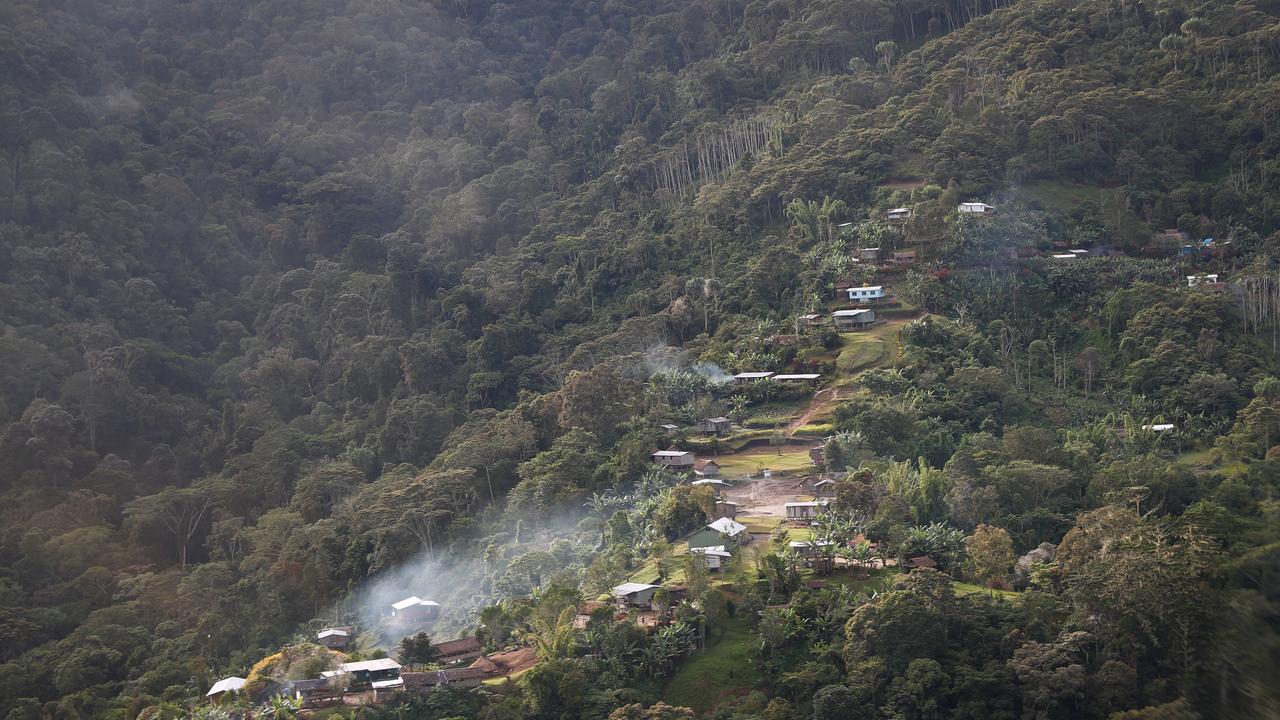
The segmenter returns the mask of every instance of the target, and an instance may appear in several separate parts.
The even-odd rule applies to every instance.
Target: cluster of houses
[[[475,688],[486,679],[502,674],[502,667],[485,655],[479,640],[474,636],[433,644],[435,663],[446,667],[422,672],[406,672],[401,664],[389,657],[343,662],[313,678],[289,681],[275,688],[282,694],[298,702],[302,708],[314,709],[342,703],[347,696],[356,695],[362,702],[380,703],[399,693],[420,693],[444,687]],[[347,650],[356,631],[351,626],[322,629],[316,636],[318,644],[337,650]],[[214,704],[245,690],[248,680],[238,677],[227,677],[215,683],[205,696]]]

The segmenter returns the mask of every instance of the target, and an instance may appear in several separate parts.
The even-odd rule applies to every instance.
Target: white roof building
[[[361,672],[375,672],[400,669],[402,665],[390,658],[377,659],[340,664],[336,670],[322,672],[321,676],[327,678],[343,674]]]
[[[624,583],[614,587],[611,592],[615,595],[627,595],[658,587],[657,585],[646,584],[642,583],[630,583]]]
[[[711,547],[691,548],[688,551],[693,554],[708,555],[724,558],[731,557],[731,553],[726,550],[724,546],[709,546]]]
[[[1176,425],[1169,423],[1163,424],[1151,424],[1142,426],[1143,430],[1158,432],[1166,432],[1175,429]]]
[[[746,532],[748,528],[744,525],[726,517],[722,517],[711,523],[707,527],[730,537],[735,537],[742,533]]]
[[[233,676],[218,680],[206,694],[206,697],[212,697],[227,692],[237,692],[244,688],[248,681],[244,678]]]
[[[728,483],[722,480],[716,479],[703,479],[694,481],[690,484],[696,486],[702,485],[723,486],[728,486]]]
[[[413,606],[438,607],[438,603],[428,600],[424,600],[416,596],[412,596],[392,604],[393,610],[400,611]]]
[[[989,214],[995,211],[996,207],[980,202],[964,202],[959,204],[958,208],[958,212],[966,214]]]
[[[818,380],[822,375],[815,373],[806,373],[804,374],[780,374],[773,376],[773,380],[781,382],[790,381],[809,381]]]
[[[744,372],[733,375],[733,379],[736,381],[741,381],[760,380],[769,378],[773,376],[774,372]]]
[[[348,631],[341,629],[331,629],[333,628],[320,631],[317,636],[320,639],[331,637],[349,637],[350,633]]]

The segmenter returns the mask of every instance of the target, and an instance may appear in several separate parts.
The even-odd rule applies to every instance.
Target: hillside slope
[[[636,557],[596,562],[606,530],[576,527],[584,503],[633,488],[662,437],[656,423],[729,411],[737,396],[653,382],[654,370],[708,362],[733,372],[807,361],[767,343],[803,313],[829,310],[835,282],[875,275],[852,260],[854,248],[919,249],[919,266],[890,276],[921,307],[980,327],[921,331],[900,370],[876,371],[869,389],[909,398],[914,421],[860,396],[835,411],[837,429],[908,428],[869,439],[879,459],[946,465],[966,434],[1001,431],[1013,419],[1074,432],[1124,405],[1186,419],[1206,448],[1228,432],[1275,367],[1274,349],[1255,337],[1276,328],[1269,284],[1244,304],[1170,301],[1188,326],[1134,317],[1156,295],[1108,293],[1211,269],[1266,278],[1279,248],[1280,2],[1168,0],[768,0],[316,3],[296,0],[15,2],[0,6],[0,639],[0,716],[134,717],[141,708],[198,697],[212,675],[239,672],[310,626],[359,615],[371,583],[413,583],[394,573],[425,556],[466,576],[451,588],[450,627],[472,626],[478,606],[555,582],[606,588]],[[1108,406],[1094,405],[1092,382],[1046,417],[989,387],[1002,384],[1035,399],[1030,344],[1039,338],[1107,352]],[[910,363],[948,353],[1006,374],[998,381],[970,372],[963,387],[984,414],[924,406],[938,370]],[[1050,250],[1055,242],[1129,255],[1105,266],[1024,272],[1006,262],[1010,249]],[[1204,262],[1154,261],[1153,234],[1176,228],[1189,239],[1230,239],[1229,253]],[[1085,506],[1076,504],[1033,522],[1030,507],[1008,520],[1020,545],[1065,534]],[[954,218],[955,203],[973,198],[1001,205],[1000,219],[981,230]],[[1259,518],[1264,485],[1251,485],[1236,511]],[[909,226],[882,223],[881,212],[905,204],[917,209]],[[1267,537],[1242,533],[1233,551],[1266,545]]]

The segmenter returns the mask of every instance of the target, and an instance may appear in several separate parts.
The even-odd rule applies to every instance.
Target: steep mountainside
[[[315,621],[356,614],[361,589],[417,559],[467,558],[448,613],[455,628],[474,624],[478,607],[557,582],[597,592],[644,563],[651,545],[575,526],[591,496],[633,489],[662,437],[657,422],[776,399],[713,393],[653,371],[703,361],[736,371],[795,364],[763,339],[796,332],[795,315],[825,310],[837,282],[878,277],[853,259],[858,247],[919,251],[919,265],[893,277],[913,307],[952,318],[906,331],[904,359],[834,411],[828,431],[862,431],[874,460],[946,468],[953,484],[986,482],[982,443],[1015,424],[1045,425],[1062,444],[1098,442],[1104,417],[1176,418],[1227,467],[1180,485],[1160,511],[1176,518],[1202,499],[1246,519],[1216,549],[1267,568],[1276,474],[1270,434],[1280,216],[1280,0],[578,0],[499,3],[482,0],[194,0],[15,0],[0,7],[0,718],[135,717],[144,709],[201,695],[212,675],[241,672]],[[1017,711],[1095,715],[1187,698],[1195,707],[1247,715],[1268,651],[1221,663],[1222,644],[1186,631],[1182,665],[1140,643],[1107,656],[1159,689],[1094,708],[1028,697]],[[1079,515],[1117,502],[1121,480],[1090,490],[1098,455],[1039,458],[1071,469],[1071,500],[1014,500],[1004,485],[1000,517],[1021,553],[1071,532]],[[1125,255],[1093,265],[1029,270],[1015,265],[1016,249],[1051,251],[1056,243]],[[1273,587],[1236,567],[1195,576],[1257,593],[1259,608],[1237,616],[1274,622]],[[1225,298],[1161,294],[1190,273],[1214,269],[1242,282]],[[1168,260],[1160,238],[1217,238],[1224,253]],[[981,227],[954,217],[958,201],[998,203],[1002,215]],[[936,491],[932,508],[884,528],[948,520],[971,532]],[[1035,619],[1038,628],[1101,632],[1063,622],[1073,611],[1065,599]],[[1081,639],[1024,664],[1057,673],[1051,653],[1093,653]],[[916,209],[906,229],[880,220],[897,205]],[[799,659],[771,664],[777,696]],[[597,563],[610,539],[633,553]],[[815,687],[787,692],[807,713]],[[1197,672],[1219,679],[1177,692]],[[533,702],[529,715],[559,716]]]

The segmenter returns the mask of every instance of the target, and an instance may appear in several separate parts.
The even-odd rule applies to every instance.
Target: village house
[[[750,534],[746,526],[726,517],[722,517],[689,536],[687,543],[690,549],[703,547],[730,546],[745,544],[750,541]]]
[[[771,378],[775,374],[772,372],[743,372],[733,375],[733,382],[739,384],[755,382]]]
[[[887,211],[885,216],[888,221],[901,221],[909,219],[913,216],[913,210],[909,208],[899,207]]]
[[[701,459],[694,462],[694,476],[701,479],[710,479],[719,478],[721,469],[718,463],[711,459]]]
[[[957,209],[960,214],[987,216],[996,214],[996,207],[980,202],[964,202],[959,204]]]
[[[695,458],[693,452],[673,450],[660,450],[652,453],[653,461],[657,464],[665,467],[677,470],[689,470],[694,466]]]
[[[799,373],[797,374],[778,374],[773,376],[772,381],[782,383],[794,383],[813,386],[822,376],[817,373]]]
[[[440,606],[436,602],[419,598],[415,595],[404,599],[392,604],[391,616],[394,623],[401,626],[422,624],[434,621],[438,617]]]
[[[862,330],[876,323],[875,311],[868,309],[857,309],[855,310],[839,310],[832,313],[832,317],[837,330]]]
[[[732,556],[724,546],[707,546],[709,547],[692,548],[689,550],[690,554],[698,556],[704,563],[708,570],[720,570],[723,564],[727,563]]]
[[[464,689],[478,687],[489,674],[484,668],[467,667],[469,668],[454,668],[425,672],[405,673],[402,678],[403,682],[403,688],[407,693],[418,694],[434,691],[446,687]]]
[[[664,434],[669,435],[673,435],[678,433],[681,428],[677,425],[669,423],[665,423],[660,425],[659,424],[659,429],[663,431]]]
[[[205,695],[212,702],[216,703],[221,701],[225,697],[239,693],[243,689],[247,682],[245,678],[233,676],[218,680]]]
[[[651,606],[653,595],[662,586],[642,583],[625,583],[612,588],[611,593],[616,605],[621,610],[626,610],[633,607],[640,607],[647,608]]]
[[[317,643],[326,648],[334,650],[345,650],[348,646],[354,633],[354,629],[350,627],[337,627],[322,629],[317,635]]]
[[[821,479],[814,483],[813,487],[815,495],[820,498],[828,498],[834,495],[835,481],[831,479]]]
[[[873,304],[884,302],[886,299],[886,294],[883,286],[860,286],[845,289],[844,294],[850,302]]]
[[[1162,423],[1160,424],[1150,424],[1142,426],[1142,430],[1159,433],[1169,432],[1176,428],[1175,424],[1167,423]]]
[[[863,262],[877,262],[880,256],[880,247],[871,247],[869,248],[860,248],[858,251],[858,259]]]
[[[801,315],[797,318],[799,322],[810,326],[819,325],[823,322],[824,317],[820,314],[810,313],[808,314]]]
[[[738,503],[720,498],[717,498],[715,504],[714,510],[715,514],[721,517],[725,517],[731,519],[736,519],[738,508]]]
[[[454,640],[433,644],[437,661],[444,663],[457,663],[473,659],[482,655],[482,647],[475,635]]]
[[[706,418],[699,421],[696,427],[699,432],[710,434],[720,435],[731,431],[731,421],[728,417],[718,416],[719,417]]]
[[[792,502],[784,504],[787,522],[795,524],[810,524],[827,507],[827,500],[816,500],[814,501]]]
[[[893,263],[896,265],[907,265],[914,264],[917,259],[917,253],[913,250],[907,250],[903,251],[895,251],[893,254]]]
[[[335,670],[321,672],[321,677],[326,679],[341,676],[349,676],[347,683],[348,689],[365,687],[382,688],[388,688],[400,685],[401,665],[391,658],[383,658],[371,660],[343,663]]]

